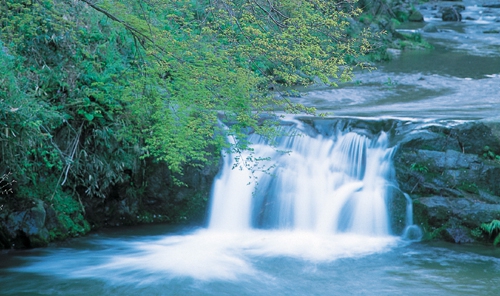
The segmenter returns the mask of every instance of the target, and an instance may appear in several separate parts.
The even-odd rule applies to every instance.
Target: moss
[[[466,192],[475,194],[479,194],[479,190],[478,186],[474,183],[466,182],[462,182],[461,184],[456,187],[461,190]]]
[[[29,247],[34,248],[42,247],[46,247],[48,244],[48,240],[43,238],[39,236],[30,236],[29,240],[30,242]]]
[[[45,182],[41,183],[37,186],[25,186],[18,191],[17,195],[24,199],[31,200],[39,199],[50,205],[55,211],[59,225],[51,225],[52,227],[48,229],[49,233],[49,240],[60,240],[68,237],[72,237],[84,235],[90,231],[90,226],[83,215],[83,209],[79,202],[74,199],[71,195],[63,191],[57,184],[56,176],[46,178]]]
[[[426,207],[422,204],[417,200],[413,200],[414,218],[414,223],[420,226],[423,232],[422,241],[429,241],[439,239],[443,237],[442,233],[448,226],[447,222],[438,227],[431,226],[431,223],[429,222]]]

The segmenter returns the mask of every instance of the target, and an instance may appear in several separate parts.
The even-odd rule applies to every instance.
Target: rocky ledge
[[[424,232],[424,239],[442,239],[457,243],[463,243],[488,240],[488,235],[479,229],[481,224],[500,218],[500,123],[484,123],[480,122],[448,126],[433,125],[419,128],[401,136],[399,147],[394,159],[396,171],[396,178],[402,191],[408,193],[413,201],[415,224],[419,224]]]

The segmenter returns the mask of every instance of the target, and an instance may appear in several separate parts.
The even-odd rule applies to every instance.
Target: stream
[[[345,249],[329,259],[270,254],[266,256],[253,254],[250,248],[255,242],[226,237],[224,242],[211,240],[197,229],[183,229],[162,224],[156,225],[104,230],[59,246],[0,255],[0,295],[7,295],[498,295],[498,275],[500,271],[500,253],[492,247],[438,243],[410,243],[396,239],[390,242],[359,241],[358,250]],[[351,254],[366,246],[366,253]],[[180,241],[182,248],[171,247]],[[179,262],[179,258],[189,259]],[[345,246],[336,246],[339,250]],[[264,234],[259,239],[266,239]],[[274,235],[268,232],[267,237]]]
[[[278,152],[259,139],[253,139],[254,153],[261,158],[271,157],[277,161],[270,174],[250,175],[237,169],[231,170],[234,165],[227,156],[223,170],[214,182],[212,201],[206,227],[182,227],[162,224],[101,230],[84,237],[53,244],[49,248],[0,252],[0,295],[448,295],[498,295],[500,291],[500,250],[492,246],[451,244],[442,242],[419,242],[417,237],[399,237],[391,233],[386,201],[394,187],[392,160],[393,148],[383,132],[373,138],[341,130],[322,135],[294,118],[288,118],[295,130],[306,135],[293,140],[280,139],[280,148],[291,153]],[[419,6],[427,23],[435,24],[438,32],[421,34],[434,46],[430,50],[404,51],[391,61],[381,64],[376,71],[356,73],[355,80],[333,89],[318,87],[306,90],[296,101],[330,113],[332,117],[397,118],[420,122],[450,122],[473,120],[500,120],[500,34],[486,34],[482,32],[500,28],[500,8],[485,8],[480,5],[500,2],[467,0],[463,2],[430,3]],[[435,17],[435,5],[451,5],[457,3],[465,5],[462,23],[446,23]],[[425,24],[405,24],[404,32],[420,32]],[[417,228],[409,218],[406,226]]]
[[[485,8],[480,5],[495,3],[500,6],[499,1],[473,1],[467,0],[462,2],[432,2],[420,5],[416,4],[424,16],[425,23],[405,23],[401,31],[405,33],[420,32],[424,38],[432,44],[433,49],[423,50],[405,51],[398,57],[387,63],[381,63],[376,71],[357,73],[353,81],[342,85],[334,89],[316,89],[295,100],[307,106],[315,106],[320,112],[329,112],[335,116],[385,118],[406,118],[430,121],[435,120],[477,120],[481,119],[496,120],[500,119],[500,34],[488,34],[483,32],[500,29],[500,8]],[[455,4],[465,5],[462,22],[444,22],[435,16],[438,12],[435,6],[450,6]],[[438,32],[428,33],[422,30],[425,24],[434,24]]]

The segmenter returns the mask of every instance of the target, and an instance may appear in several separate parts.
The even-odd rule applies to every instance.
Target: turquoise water
[[[270,255],[263,252],[252,252],[251,244],[242,249],[234,245],[225,254],[241,260],[233,262],[222,254],[220,258],[196,262],[203,259],[203,253],[215,255],[206,250],[208,245],[189,246],[187,237],[198,235],[207,229],[182,229],[164,225],[150,226],[107,230],[49,248],[0,254],[0,295],[7,295],[498,295],[500,267],[500,250],[489,246],[465,246],[442,243],[408,243],[395,238],[388,244],[372,252],[351,256],[347,253],[331,258],[302,258],[291,255]],[[165,251],[177,244],[199,249],[200,254],[193,253],[193,265],[170,269],[168,261],[175,260],[172,254],[164,253],[157,247],[163,245]],[[110,265],[114,258],[131,258],[128,268]],[[165,268],[149,269],[155,263],[164,263]],[[179,270],[183,270],[191,275],[180,275]],[[224,274],[224,265],[228,273]]]

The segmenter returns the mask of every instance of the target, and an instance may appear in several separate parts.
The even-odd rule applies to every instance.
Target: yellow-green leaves
[[[338,81],[351,79],[355,59],[372,49],[366,37],[370,32],[352,32],[349,27],[351,19],[361,13],[354,3],[322,0],[207,0],[203,1],[181,0],[52,0],[4,0],[5,5],[0,8],[0,37],[14,54],[20,55],[24,60],[20,72],[26,80],[23,91],[33,99],[45,102],[61,113],[59,127],[64,124],[63,132],[52,130],[53,134],[66,134],[70,143],[64,145],[63,158],[70,158],[73,147],[89,160],[94,159],[95,167],[81,165],[82,170],[103,171],[103,167],[122,168],[99,156],[103,155],[118,161],[111,150],[112,144],[130,148],[131,157],[153,157],[166,161],[173,172],[181,173],[184,165],[198,165],[208,161],[210,155],[226,146],[225,136],[234,136],[236,150],[246,148],[245,136],[249,132],[271,133],[273,123],[263,124],[263,114],[281,112],[315,114],[314,108],[294,103],[277,91],[283,86],[312,83],[319,78],[323,83],[333,85]],[[100,194],[102,186],[97,183],[101,173],[92,173],[91,181],[73,165],[67,174],[82,179],[92,194]],[[81,140],[86,139],[81,146],[70,144]]]

